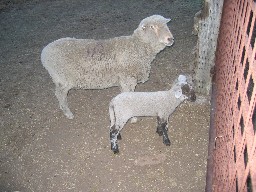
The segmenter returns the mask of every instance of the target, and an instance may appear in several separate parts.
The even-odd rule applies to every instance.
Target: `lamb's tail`
[[[114,107],[113,101],[111,101],[109,105],[109,109],[110,121],[111,125],[110,126],[111,128],[114,124],[115,126],[115,120],[116,122]]]

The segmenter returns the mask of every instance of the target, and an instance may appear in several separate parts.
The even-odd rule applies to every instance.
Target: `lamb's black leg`
[[[163,142],[166,146],[170,146],[171,142],[170,144],[170,140],[169,140],[167,131],[168,131],[167,125],[167,121],[162,127],[163,131]]]
[[[161,121],[160,117],[157,117],[157,125],[156,134],[157,132],[159,136],[162,136],[163,134],[161,123]]]
[[[163,136],[163,142],[166,146],[170,146],[171,142],[170,144],[170,139],[169,141],[167,130],[168,132],[167,121],[168,120],[162,119],[158,117],[158,123],[157,132],[160,136],[160,132]]]
[[[110,129],[110,135],[111,149],[114,153],[115,154],[119,153],[119,151],[117,141],[119,135],[122,136],[118,133],[120,132],[115,128],[115,125],[113,125]]]

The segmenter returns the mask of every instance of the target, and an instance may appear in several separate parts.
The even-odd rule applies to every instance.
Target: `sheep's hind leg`
[[[57,86],[56,87],[55,94],[59,102],[60,109],[62,110],[65,116],[69,119],[73,119],[74,117],[73,113],[70,110],[68,106],[67,100],[67,96],[68,92],[70,89],[70,88],[64,86],[59,83],[55,85]]]
[[[157,118],[158,122],[157,132],[161,137],[161,133],[163,137],[163,142],[166,146],[170,146],[171,142],[170,144],[170,139],[169,141],[167,130],[168,132],[167,121],[167,120],[157,117],[159,118]]]
[[[113,125],[110,129],[110,137],[111,149],[114,153],[115,154],[119,153],[118,145],[117,143],[117,139],[121,139],[121,135],[119,134],[119,130],[115,128],[115,125]]]

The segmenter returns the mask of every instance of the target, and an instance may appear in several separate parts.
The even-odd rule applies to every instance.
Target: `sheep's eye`
[[[144,26],[143,24],[141,27],[142,30],[145,30],[146,28],[145,24]]]
[[[152,25],[150,25],[150,28],[152,29],[156,28]]]

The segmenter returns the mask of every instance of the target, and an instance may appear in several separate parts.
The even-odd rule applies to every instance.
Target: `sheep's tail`
[[[115,126],[115,120],[116,122],[114,107],[113,101],[111,101],[109,105],[109,109],[110,121],[111,125],[110,126],[111,128],[114,124]]]

